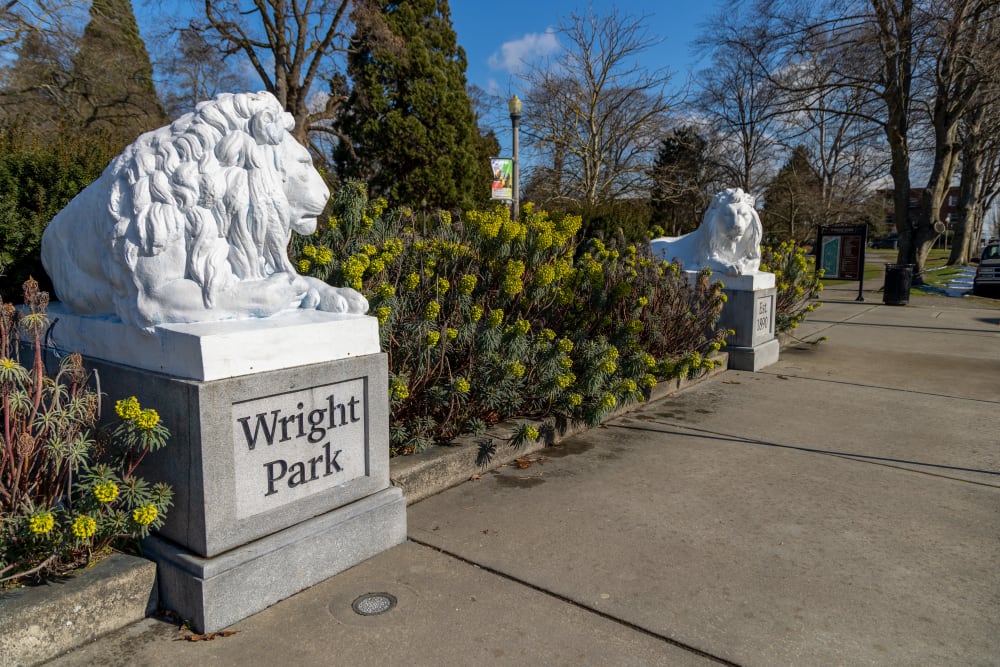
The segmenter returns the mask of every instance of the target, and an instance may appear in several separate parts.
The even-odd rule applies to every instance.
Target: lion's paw
[[[364,314],[368,312],[369,305],[366,299],[358,292],[350,288],[332,288],[324,292],[316,309],[324,311],[339,313],[345,313]]]

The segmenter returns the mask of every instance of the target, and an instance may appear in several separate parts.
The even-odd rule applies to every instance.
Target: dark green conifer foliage
[[[822,180],[811,164],[809,150],[801,145],[794,148],[786,163],[781,167],[767,188],[762,216],[765,238],[772,243],[788,240],[803,241],[815,236],[815,226],[821,222],[824,203]]]
[[[159,127],[166,122],[165,113],[156,93],[149,56],[139,32],[130,0],[93,0],[89,21],[80,40],[80,47],[73,64],[72,80],[76,101],[76,114],[85,132],[105,134],[111,141],[124,147],[143,132]]]
[[[354,51],[349,58],[348,73],[355,86],[340,118],[339,129],[347,139],[338,147],[335,157],[340,177],[367,180],[372,196],[387,196],[392,203],[435,208],[469,207],[488,198],[490,177],[487,151],[496,145],[480,135],[466,88],[466,58],[451,24],[449,4],[444,0],[411,0],[407,2],[378,1],[389,29],[405,43],[401,54],[383,46],[376,37],[360,27],[353,37]]]
[[[652,216],[651,223],[662,226],[669,235],[679,235],[693,231],[699,225],[711,195],[710,186],[717,178],[708,149],[708,142],[692,126],[681,126],[673,129],[669,135],[662,140],[650,174],[652,180],[651,199]]]

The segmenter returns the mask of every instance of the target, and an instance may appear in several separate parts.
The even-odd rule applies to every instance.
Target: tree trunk
[[[973,149],[971,139],[978,134],[978,126],[974,130],[971,126],[966,142],[964,142],[960,192],[960,207],[961,223],[957,228],[950,256],[948,260],[948,265],[967,265],[970,257],[970,249],[977,224],[978,212],[981,216],[979,203],[982,176],[983,156],[982,152]]]

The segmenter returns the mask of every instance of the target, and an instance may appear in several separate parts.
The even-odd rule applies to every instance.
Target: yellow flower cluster
[[[601,397],[600,406],[603,409],[610,409],[614,408],[617,404],[617,400],[613,394],[606,393]]]
[[[450,282],[445,278],[442,277],[437,279],[437,290],[440,295],[445,295],[450,287]]]
[[[506,265],[503,283],[503,292],[512,296],[520,293],[524,288],[522,279],[525,269],[525,265],[523,261],[517,260],[509,260]]]
[[[427,320],[432,320],[438,317],[441,308],[440,304],[436,301],[432,300],[426,306],[424,314],[424,318]]]
[[[436,346],[440,339],[440,333],[437,331],[429,331],[426,335],[425,339],[425,343],[428,348],[432,348]]]
[[[108,481],[95,485],[93,491],[96,498],[100,503],[108,503],[113,501],[119,496],[119,487],[113,482]]]
[[[71,526],[72,532],[79,540],[88,539],[93,536],[96,531],[97,525],[94,519],[85,515],[81,515],[76,517]]]
[[[523,433],[525,438],[529,440],[537,440],[540,436],[538,429],[532,426],[528,426],[524,428]]]
[[[419,274],[415,272],[412,272],[404,278],[403,285],[405,289],[410,290],[414,290],[418,286],[420,282],[420,278]]]
[[[130,421],[138,417],[142,410],[139,402],[134,395],[126,399],[118,400],[115,405],[115,409],[116,413],[121,419]]]
[[[41,512],[33,515],[29,519],[29,528],[33,534],[48,534],[54,526],[54,515],[49,512]]]
[[[136,425],[140,430],[150,431],[159,423],[160,418],[156,410],[152,409],[144,409],[135,420]]]
[[[307,271],[309,267],[309,262],[311,261],[320,266],[324,266],[330,263],[334,257],[331,249],[325,246],[315,246],[310,244],[303,247],[302,254],[307,260],[300,260],[300,268],[305,262],[306,268],[299,271],[301,272]]]
[[[477,322],[481,319],[484,312],[483,308],[479,305],[475,305],[470,308],[469,318],[471,322]],[[502,322],[502,312],[500,319]]]
[[[552,265],[544,264],[537,268],[534,278],[533,283],[535,287],[542,288],[547,286],[552,283],[556,276],[556,270]]]
[[[453,385],[456,392],[463,395],[468,393],[471,389],[471,384],[466,378],[462,377],[455,378],[454,385]]]
[[[375,315],[378,320],[380,325],[384,325],[387,321],[391,313],[391,308],[387,306],[381,306],[375,310]]]
[[[475,274],[464,274],[460,280],[459,287],[459,293],[465,295],[470,295],[475,289],[478,279]]]
[[[507,372],[513,377],[521,377],[525,374],[526,370],[525,366],[521,362],[517,361],[512,361],[507,367]]]
[[[399,379],[393,379],[390,383],[389,392],[391,400],[403,400],[409,397],[409,391],[406,383]]]
[[[627,378],[622,380],[619,387],[619,391],[622,393],[627,394],[633,393],[637,391],[637,384],[631,379]]]
[[[570,339],[566,338],[561,338],[557,345],[558,351],[564,354],[567,354],[573,350],[574,344]]]
[[[567,396],[567,402],[572,406],[579,406],[582,402],[583,398],[581,394],[577,393],[572,393]]]
[[[576,380],[576,376],[572,373],[567,373],[556,376],[556,383],[559,387],[564,389],[570,386]]]
[[[491,310],[489,315],[488,322],[489,326],[494,327],[498,327],[502,323],[504,316],[503,310],[498,308]]]
[[[387,200],[383,197],[379,197],[369,203],[369,212],[372,217],[377,218],[382,215],[382,214],[388,206]]]
[[[395,294],[395,288],[388,283],[382,282],[375,291],[376,297],[380,299],[387,299],[393,297]]]
[[[357,253],[347,258],[343,263],[341,268],[343,275],[349,286],[356,290],[360,290],[362,286],[362,280],[366,270],[372,262],[366,253]]]
[[[446,330],[446,339],[449,341],[455,340],[459,333],[457,329],[448,327]]]
[[[529,332],[531,327],[530,323],[526,320],[522,319],[519,319],[509,328],[514,335],[519,336],[524,336]]]
[[[153,523],[156,519],[158,515],[158,511],[155,505],[151,504],[146,504],[134,509],[132,515],[134,521],[140,525],[147,526]]]
[[[466,218],[471,228],[477,232],[482,239],[487,240],[498,239],[505,243],[516,241],[525,241],[528,227],[510,218],[509,211],[505,206],[499,205],[491,211],[471,211],[466,214]]]

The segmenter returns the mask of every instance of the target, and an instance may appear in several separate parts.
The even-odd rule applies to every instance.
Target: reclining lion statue
[[[150,333],[157,324],[265,317],[292,308],[358,313],[368,312],[367,300],[353,289],[332,287],[319,280],[299,275],[286,254],[292,231],[311,235],[330,195],[307,150],[292,137],[293,119],[269,92],[251,94],[221,94],[165,127],[142,135],[107,167],[100,178],[80,193],[50,222],[42,238],[42,260],[59,299],[77,314],[112,316]]]
[[[697,270],[707,268],[715,272],[732,275],[747,275],[759,272],[761,258],[760,245],[763,236],[761,222],[755,207],[755,199],[738,188],[732,188],[719,193],[713,198],[701,225],[694,232],[678,237],[662,237],[651,240],[650,244],[653,254],[668,261],[679,261],[686,270]]]

